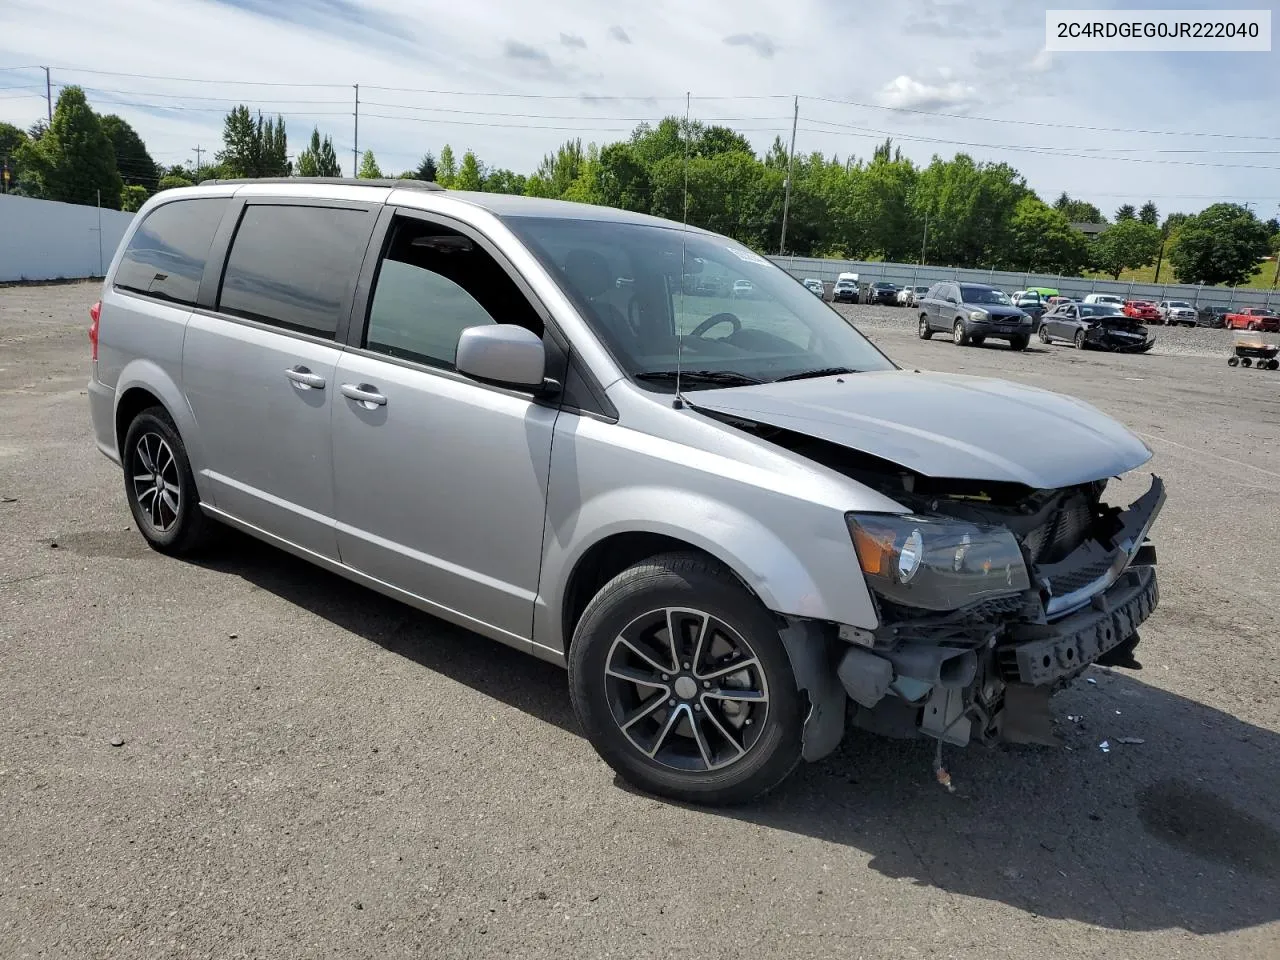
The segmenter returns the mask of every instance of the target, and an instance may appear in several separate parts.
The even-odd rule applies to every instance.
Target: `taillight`
[[[99,323],[101,308],[101,302],[99,301],[92,305],[89,311],[91,322],[89,329],[89,338],[91,345],[91,359],[96,362],[98,357]]]

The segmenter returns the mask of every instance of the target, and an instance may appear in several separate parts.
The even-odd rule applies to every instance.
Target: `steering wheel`
[[[721,323],[728,323],[733,327],[729,336],[737,333],[742,327],[742,323],[736,315],[726,312],[722,312],[711,316],[700,323],[691,331],[690,336],[700,338],[709,330]]]

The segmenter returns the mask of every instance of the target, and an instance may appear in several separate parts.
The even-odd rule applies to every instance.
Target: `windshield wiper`
[[[636,374],[638,380],[658,382],[675,382],[678,376],[681,383],[705,383],[734,386],[757,384],[764,383],[761,379],[735,371],[693,370],[663,370],[661,371],[649,371]]]
[[[836,375],[858,373],[859,371],[846,367],[828,367],[796,373],[778,378],[774,382],[780,382],[823,377]]]

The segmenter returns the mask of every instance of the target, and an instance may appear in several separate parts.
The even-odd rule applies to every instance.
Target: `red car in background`
[[[1257,330],[1269,332],[1280,332],[1280,317],[1268,309],[1260,307],[1249,307],[1236,312],[1226,314],[1224,318],[1224,326],[1228,329],[1234,329]]]
[[[1155,303],[1141,300],[1125,301],[1122,311],[1125,316],[1154,324],[1162,324],[1163,320]]]

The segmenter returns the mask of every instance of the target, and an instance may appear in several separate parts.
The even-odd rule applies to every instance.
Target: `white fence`
[[[1173,299],[1188,301],[1198,306],[1220,305],[1238,307],[1251,306],[1280,307],[1280,290],[1274,289],[1212,287],[1174,284],[1148,284],[1043,274],[966,269],[879,262],[863,262],[796,257],[772,256],[771,260],[799,279],[811,277],[833,283],[841,272],[857,272],[861,284],[887,281],[902,285],[928,285],[941,280],[957,280],[988,284],[1009,293],[1032,286],[1055,288],[1064,295],[1080,297],[1092,293],[1111,293],[1130,299],[1143,299],[1157,302]]]
[[[75,279],[102,276],[134,214],[111,210],[0,194],[0,281]]]

